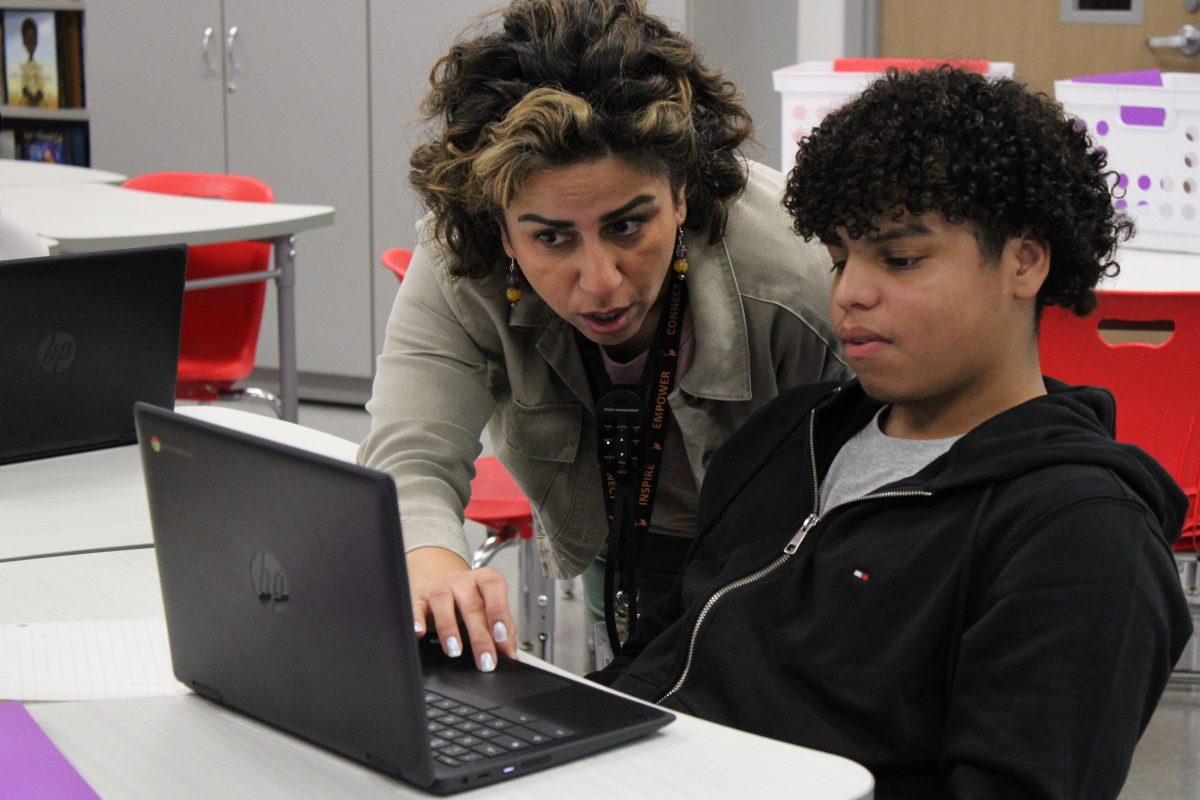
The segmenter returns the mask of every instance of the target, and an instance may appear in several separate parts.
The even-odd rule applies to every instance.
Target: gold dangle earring
[[[681,281],[685,279],[689,266],[687,258],[687,249],[683,239],[683,230],[681,226],[678,228],[677,241],[672,266],[675,273]]]
[[[521,298],[522,294],[518,281],[517,265],[514,258],[510,256],[510,263],[506,280],[507,286],[506,293],[506,297],[510,304],[510,308],[515,308]]]

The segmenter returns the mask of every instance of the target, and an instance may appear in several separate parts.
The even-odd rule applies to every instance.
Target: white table
[[[188,694],[163,697],[29,705],[30,713],[86,781],[100,796],[127,799],[250,797],[262,800],[277,798],[429,798],[427,793]],[[848,759],[748,734],[681,714],[669,726],[647,738],[581,760],[483,789],[479,796],[517,800],[638,797],[855,799],[872,797],[874,781],[867,770]]]
[[[299,798],[355,797],[360,798],[429,797],[421,791],[189,694],[125,699],[28,704],[31,714],[92,788],[105,798],[208,798],[212,797]],[[628,796],[633,785],[638,796],[659,797],[782,796],[837,800],[872,797],[873,780],[868,770],[844,758],[760,737],[682,715],[675,722],[648,738],[579,761],[486,789],[488,796],[515,799]],[[32,558],[0,564],[0,623],[61,622],[161,616],[154,553],[145,549]],[[353,443],[266,417],[230,409],[198,406],[180,409],[186,414],[340,458],[353,458]],[[88,517],[103,506],[100,496],[85,495],[75,510],[76,524],[94,530]],[[0,490],[14,477],[10,467],[48,466],[95,453],[0,467]],[[28,516],[13,518],[0,511],[5,528],[22,528],[37,522]],[[48,487],[60,503],[74,502],[58,487]],[[92,473],[99,486],[111,487],[108,474]],[[134,539],[110,528],[105,535],[113,539]],[[135,447],[118,450],[136,457]],[[112,509],[128,500],[113,498]]]
[[[358,797],[363,798],[429,797],[414,788],[188,693],[152,697],[26,704],[32,716],[93,789],[104,798],[209,798],[213,797],[298,798]],[[605,753],[487,789],[488,796],[526,800],[628,796],[632,780],[638,797],[794,797],[844,799],[871,797],[873,780],[865,768],[841,757],[749,734],[680,714],[658,734]],[[162,613],[152,550],[49,557],[0,565],[0,622],[95,620],[138,618]],[[86,599],[78,590],[79,577],[86,572],[90,590]],[[523,653],[520,657],[565,675],[562,671]]]
[[[57,184],[101,183],[118,184],[124,181],[126,176],[114,172],[74,166],[10,159],[0,159],[0,187]]]
[[[136,547],[150,547],[153,541],[137,446],[130,445],[0,466],[0,562],[51,554],[82,553]],[[178,407],[181,413],[261,435],[347,461],[354,461],[356,445],[340,438],[270,418],[226,408],[200,405]]]
[[[30,713],[94,790],[105,798],[208,798],[212,797],[299,798],[353,797],[358,798],[429,797],[415,788],[187,693],[161,696],[78,702],[26,703]],[[873,780],[865,768],[841,757],[749,734],[680,714],[675,721],[657,734],[614,750],[487,789],[488,796],[528,800],[544,797],[608,798],[629,794],[630,780],[641,797],[794,797],[844,799],[871,797]],[[37,614],[36,622],[139,617],[162,611],[151,550],[55,557],[0,564],[0,603],[5,623]],[[55,590],[76,585],[84,568],[96,589],[92,598]],[[36,590],[45,597],[22,603],[23,589]],[[566,676],[562,671],[523,653],[521,657]]]
[[[273,244],[274,270],[192,281],[185,285],[190,290],[275,279],[278,307],[280,390],[284,420],[297,420],[297,380],[294,290],[296,245],[295,233],[332,224],[335,210],[329,206],[244,202],[177,196],[131,190],[100,183],[26,185],[22,186],[0,186],[0,211],[27,225],[43,237],[57,241],[57,252],[76,253],[177,243],[195,245],[256,239]]]

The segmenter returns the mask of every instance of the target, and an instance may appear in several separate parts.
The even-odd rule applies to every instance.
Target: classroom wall
[[[415,245],[415,225],[424,212],[416,195],[408,184],[408,158],[413,148],[422,140],[425,126],[418,108],[428,88],[428,76],[433,62],[448,49],[457,34],[474,20],[497,6],[496,0],[441,0],[435,3],[413,0],[406,2],[371,2],[370,7],[370,57],[373,88],[371,138],[374,254],[396,245],[411,248]],[[387,317],[398,285],[393,275],[380,267],[372,272],[374,289],[372,305],[375,354],[382,348]]]
[[[771,74],[774,69],[793,63],[797,50],[796,38],[798,7],[796,0],[755,0],[751,14],[744,5],[716,0],[692,0],[689,4],[689,31],[711,66],[719,66],[745,95],[745,104],[755,122],[757,139],[743,148],[748,157],[767,164],[778,164],[780,160],[779,132],[781,121],[781,102],[773,88]]]

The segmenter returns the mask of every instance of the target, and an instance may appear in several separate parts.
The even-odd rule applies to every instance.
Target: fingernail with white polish
[[[480,658],[480,669],[485,672],[492,672],[495,668],[495,662],[493,656],[489,653],[484,653]]]
[[[462,647],[457,637],[451,636],[446,641],[446,651],[448,656],[453,657],[458,657],[462,655]]]
[[[421,621],[414,620],[414,630],[418,635],[424,634],[424,625]]]
[[[497,621],[494,625],[492,631],[494,640],[498,643],[507,642],[508,634],[507,628],[502,621]]]

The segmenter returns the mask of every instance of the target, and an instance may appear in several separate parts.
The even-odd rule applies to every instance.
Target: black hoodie
[[[596,678],[630,693],[716,722],[853,758],[876,774],[876,798],[921,797],[1107,798],[1119,794],[1134,747],[1193,628],[1169,547],[1179,534],[1187,500],[1168,474],[1141,450],[1113,441],[1114,408],[1108,392],[1047,381],[1048,393],[981,423],[921,472],[815,516],[818,485],[835,454],[879,410],[857,384],[808,386],[783,395],[752,418],[716,455],[702,487],[696,544],[673,592],[647,609],[625,654]]]

